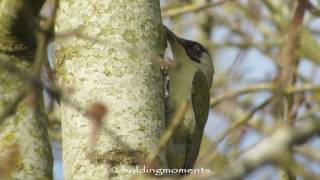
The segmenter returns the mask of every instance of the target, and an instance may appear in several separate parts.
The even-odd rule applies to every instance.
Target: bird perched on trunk
[[[208,51],[199,43],[181,38],[177,36],[170,30],[164,26],[166,37],[170,44],[176,66],[175,68],[168,68],[169,84],[167,88],[168,94],[166,113],[167,126],[169,125],[173,117],[179,108],[184,103],[189,102],[187,113],[179,126],[174,132],[173,136],[168,143],[167,151],[168,157],[168,167],[172,169],[192,169],[197,158],[204,129],[208,116],[209,108],[210,90],[213,78],[214,70],[212,59]]]

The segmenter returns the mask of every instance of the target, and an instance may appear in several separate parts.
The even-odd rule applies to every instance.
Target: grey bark
[[[52,162],[51,149],[48,138],[42,104],[41,92],[40,90],[34,95],[38,97],[35,101],[40,107],[34,109],[27,100],[22,100],[18,105],[14,114],[5,119],[1,119],[0,130],[0,179],[51,179],[52,175]],[[35,27],[36,19],[43,1],[39,0],[30,1],[8,0],[0,0],[0,58],[1,64],[6,63],[10,63],[24,71],[31,72],[31,67],[35,57],[35,51],[37,43],[35,36]],[[12,103],[26,86],[27,82],[22,80],[16,75],[0,65],[0,114]]]
[[[135,174],[130,174],[125,170],[133,170],[137,164],[141,164],[145,158],[156,146],[165,127],[163,94],[162,81],[159,64],[155,63],[153,58],[162,53],[164,48],[163,37],[161,32],[162,24],[160,13],[159,1],[153,0],[143,0],[133,1],[127,0],[93,1],[70,0],[61,2],[56,24],[57,42],[57,49],[55,61],[59,81],[63,88],[72,87],[74,93],[67,95],[73,104],[79,107],[80,111],[75,110],[67,103],[62,102],[61,109],[64,173],[65,179],[102,179],[109,176],[121,179],[125,179]],[[97,136],[97,141],[92,142],[93,130],[90,120],[83,115],[84,109],[94,102],[102,102],[108,109],[107,115],[103,120],[103,125]],[[166,159],[163,151],[155,162],[154,167],[166,167]],[[59,39],[59,33],[77,31],[66,38]],[[111,168],[119,170],[110,174]]]

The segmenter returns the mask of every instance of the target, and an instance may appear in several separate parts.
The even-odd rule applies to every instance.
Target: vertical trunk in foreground
[[[52,175],[52,163],[51,150],[47,134],[43,112],[41,107],[35,111],[26,100],[22,100],[18,105],[14,114],[3,121],[1,118],[0,131],[0,179],[51,179]],[[25,71],[31,72],[31,68],[34,56],[36,45],[36,39],[34,35],[36,19],[36,17],[42,5],[43,1],[38,1],[0,0],[0,61],[2,65],[0,65],[0,113],[2,113],[17,97],[26,86],[27,82],[18,78],[17,74],[10,73],[3,67],[3,63],[11,63]],[[37,98],[39,105],[42,98]],[[41,92],[35,96],[42,97]]]
[[[94,0],[90,1],[74,0],[61,1],[57,19],[56,33],[59,38],[59,33],[74,30],[82,33],[81,38],[73,36],[57,40],[58,44],[55,61],[58,77],[63,87],[72,87],[73,92],[70,96],[71,101],[82,109],[97,101],[102,102],[108,109],[108,114],[103,120],[103,126],[98,134],[98,138],[94,145],[90,142],[92,134],[90,120],[64,102],[61,106],[61,113],[63,140],[64,179],[103,179],[109,176],[125,179],[131,175],[122,169],[133,170],[136,164],[141,163],[147,154],[155,148],[165,126],[164,121],[164,107],[160,66],[153,64],[150,55],[152,51],[154,55],[163,53],[162,25],[160,13],[159,0],[112,0],[106,1]],[[161,153],[155,164],[156,167],[166,167],[165,153]],[[120,171],[111,173],[107,172],[112,168]]]

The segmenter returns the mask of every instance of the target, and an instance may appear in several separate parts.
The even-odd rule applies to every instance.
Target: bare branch
[[[183,104],[182,104],[174,116],[172,120],[169,121],[171,122],[169,125],[167,129],[162,136],[160,140],[156,149],[152,152],[151,152],[147,158],[146,163],[148,165],[152,164],[153,160],[160,154],[161,150],[165,147],[180,124],[182,122],[183,118],[187,111],[189,102],[188,104],[187,102]]]
[[[305,84],[299,87],[291,86],[284,87],[283,89],[278,89],[278,88],[275,84],[271,83],[261,83],[263,84],[258,84],[243,88],[235,91],[231,91],[227,92],[222,95],[214,95],[216,96],[211,98],[211,107],[217,106],[219,104],[223,101],[235,98],[242,95],[253,93],[261,91],[271,91],[269,92],[281,91],[285,94],[292,94],[299,93],[307,91],[320,91],[320,86],[319,86],[312,84]]]
[[[268,163],[278,164],[282,164],[287,158],[284,156],[289,153],[292,146],[297,145],[304,143],[316,135],[320,133],[320,120],[314,117],[310,121],[305,121],[296,127],[285,126],[276,130],[271,136],[266,138],[254,147],[242,155],[239,160],[234,163],[229,167],[227,167],[227,170],[220,173],[216,176],[212,176],[218,179],[224,180],[241,179],[252,171],[257,168]]]
[[[0,126],[4,121],[4,120],[15,113],[16,109],[17,108],[19,104],[23,99],[26,95],[26,90],[24,90],[8,105],[7,105],[5,109],[1,112],[0,117]]]
[[[225,139],[229,134],[242,125],[246,124],[253,116],[256,112],[262,109],[272,102],[272,101],[274,98],[275,97],[271,97],[264,101],[259,105],[254,108],[246,115],[241,119],[240,120],[235,122],[226,130],[220,135],[216,138],[216,139],[204,154],[202,158],[200,158],[198,163],[201,164],[201,163],[207,161],[205,160],[209,160],[209,158],[207,158],[210,154],[217,146],[217,145]]]
[[[309,1],[308,4],[309,2],[308,6],[310,7],[308,7],[311,13],[317,16],[320,16],[320,9],[313,4],[311,4],[313,3]]]
[[[205,4],[200,4],[196,3],[190,4],[180,7],[172,9],[166,9],[166,11],[162,12],[162,17],[169,17],[181,15],[187,13],[200,11],[206,9],[217,6],[221,5],[227,2],[231,2],[235,0],[221,0],[216,2],[212,2],[212,1],[213,0],[209,1]]]

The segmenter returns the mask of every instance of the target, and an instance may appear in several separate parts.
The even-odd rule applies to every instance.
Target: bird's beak
[[[188,49],[187,46],[186,40],[182,39],[183,38],[178,38],[178,42],[186,49]]]
[[[170,43],[172,47],[173,46],[176,44],[176,42],[180,40],[180,38],[179,38],[168,28],[164,25],[163,25],[166,35],[166,37]]]

